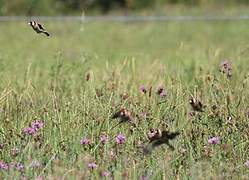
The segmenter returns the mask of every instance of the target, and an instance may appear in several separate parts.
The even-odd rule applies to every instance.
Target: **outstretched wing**
[[[172,140],[173,139],[181,133],[178,132],[171,132],[173,133],[168,133],[167,136],[168,139]]]
[[[119,111],[115,113],[111,116],[111,119],[115,119],[119,117],[120,115],[120,111]]]
[[[38,24],[38,27],[43,30],[44,30],[44,29],[41,24]]]

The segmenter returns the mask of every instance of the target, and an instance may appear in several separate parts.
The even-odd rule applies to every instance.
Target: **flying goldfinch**
[[[118,123],[110,129],[113,129],[122,123],[128,122],[129,123],[133,126],[135,127],[136,126],[133,120],[132,113],[124,108],[121,108],[120,110],[114,113],[111,117],[111,119],[118,119]]]
[[[119,123],[128,122],[132,122],[133,120],[131,113],[132,112],[130,112],[124,108],[121,108],[121,109],[113,114],[111,118],[114,119],[118,118],[119,119]]]
[[[162,133],[160,129],[150,129],[150,131],[147,135],[149,140],[150,140],[149,144],[145,147],[143,149],[144,154],[148,154],[152,152],[153,149],[163,144],[165,144],[169,146],[171,150],[174,150],[174,148],[169,142],[169,140],[172,140],[176,138],[180,133],[178,132],[174,132],[162,131]]]
[[[47,35],[48,36],[50,36],[50,34],[43,28],[41,24],[40,24],[35,21],[31,21],[28,23],[33,29],[33,30],[37,32],[38,33],[43,33]]]

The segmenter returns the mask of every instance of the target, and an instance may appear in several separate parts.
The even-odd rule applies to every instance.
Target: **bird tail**
[[[44,31],[42,32],[48,36],[50,36],[50,34],[46,31]]]

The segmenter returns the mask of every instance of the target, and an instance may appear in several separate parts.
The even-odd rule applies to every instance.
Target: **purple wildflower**
[[[27,135],[33,135],[41,128],[42,128],[44,123],[40,121],[37,120],[37,121],[32,122],[30,127],[27,127],[23,129],[23,133]]]
[[[90,144],[90,140],[86,138],[82,138],[80,141],[80,144],[83,145],[89,145]]]
[[[118,134],[115,139],[116,139],[116,143],[119,144],[123,144],[125,141],[125,136],[122,134]]]
[[[8,170],[9,166],[8,168],[8,164],[2,161],[0,161],[0,170]]]
[[[102,171],[101,174],[102,177],[107,177],[111,174],[110,173],[106,171]]]
[[[31,127],[37,131],[38,130],[43,127],[44,123],[41,121],[37,120],[31,123]]]
[[[100,138],[100,142],[103,144],[107,144],[106,143],[108,139],[106,135],[100,135],[99,140]]]
[[[88,168],[92,170],[96,168],[97,168],[97,164],[93,162],[88,164]]]
[[[248,169],[249,167],[249,160],[247,160],[244,164]]]
[[[147,92],[147,91],[144,85],[142,85],[139,87],[139,91],[144,94],[148,93]]]
[[[221,62],[220,67],[220,72],[222,72],[222,73],[227,75],[227,77],[231,77],[232,73],[231,74],[232,68],[231,63],[229,61],[225,60],[226,61]]]
[[[167,95],[166,90],[162,87],[158,87],[157,92],[156,93],[161,97],[165,97]]]
[[[23,129],[23,133],[27,135],[34,135],[36,133],[36,129],[35,129],[31,127],[27,127]]]
[[[208,139],[208,144],[216,144],[220,143],[220,138],[218,137],[213,137]]]

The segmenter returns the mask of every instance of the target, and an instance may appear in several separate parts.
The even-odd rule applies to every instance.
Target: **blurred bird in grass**
[[[206,107],[202,105],[204,104],[200,103],[202,102],[197,99],[193,97],[192,96],[189,100],[189,104],[190,104],[193,110],[194,111],[203,112],[204,110],[202,109]]]
[[[174,139],[181,133],[177,132],[162,131],[159,129],[150,129],[150,130],[147,134],[149,141],[148,145],[146,145],[143,149],[143,153],[145,154],[149,154],[157,147],[164,144],[168,145],[171,150],[174,150],[174,148],[169,142],[169,141]]]

